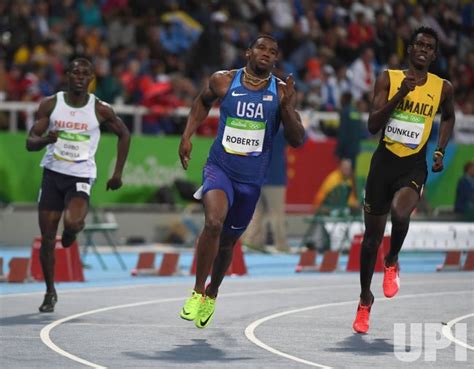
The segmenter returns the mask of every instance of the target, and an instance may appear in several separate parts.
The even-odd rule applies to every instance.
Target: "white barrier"
[[[38,102],[18,102],[0,101],[0,111],[4,111],[9,113],[9,132],[18,132],[18,113],[22,112],[26,114],[26,121],[27,129],[29,130],[34,121],[34,114],[38,107]],[[456,112],[456,123],[454,131],[454,142],[465,144],[474,144],[474,115],[463,115]],[[308,110],[304,110],[300,112],[305,127],[310,129],[315,135],[324,138],[325,136],[320,129],[320,124],[321,120],[338,120],[339,116],[337,112],[325,112]],[[143,116],[149,113],[148,108],[138,105],[130,105],[116,104],[112,106],[118,115],[129,115],[133,116],[133,134],[142,134]],[[181,107],[174,110],[172,115],[178,117],[185,117],[189,114],[190,108],[186,107]],[[209,115],[215,117],[219,116],[219,110],[216,108],[212,108]],[[366,121],[368,116],[367,114],[363,114],[362,118]],[[436,119],[439,123],[439,115]]]
[[[406,238],[403,245],[403,250],[410,251],[418,250],[423,251],[437,251],[460,250],[474,250],[474,223],[464,222],[438,222],[412,221]],[[344,224],[328,224],[328,227],[335,227],[332,234],[331,245],[340,245],[339,240],[343,236],[344,228]],[[362,222],[353,222],[350,227],[349,232],[349,237],[351,240],[355,234],[364,234],[364,226]],[[385,235],[390,235],[392,223],[388,222],[385,231]],[[343,249],[346,250],[351,246],[347,244],[343,244]]]

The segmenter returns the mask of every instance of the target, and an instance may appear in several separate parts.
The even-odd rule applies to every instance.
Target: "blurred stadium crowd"
[[[430,26],[438,32],[440,43],[440,55],[431,71],[453,82],[455,90],[456,109],[465,114],[474,114],[474,5],[473,1],[453,0],[430,1],[416,0],[225,0],[159,0],[0,0],[0,101],[36,101],[65,87],[65,67],[74,56],[85,56],[94,62],[96,78],[90,90],[108,103],[141,105],[150,108],[150,114],[144,117],[144,134],[178,134],[183,126],[183,118],[177,118],[173,113],[177,107],[189,106],[208,76],[216,70],[238,68],[245,64],[245,51],[251,40],[260,33],[272,34],[279,42],[281,56],[274,74],[282,77],[292,72],[297,80],[299,107],[323,111],[337,111],[340,106],[340,96],[345,91],[350,90],[360,111],[367,111],[375,78],[384,68],[402,68],[411,31],[422,25]],[[4,115],[0,120],[0,128],[7,128],[6,119]],[[212,129],[204,129],[200,134],[213,134]]]

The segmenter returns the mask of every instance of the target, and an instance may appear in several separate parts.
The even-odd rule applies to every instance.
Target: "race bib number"
[[[63,160],[73,162],[77,162],[84,161],[89,159],[90,143],[90,136],[82,134],[72,133],[61,131],[58,136],[58,138],[54,146],[54,157],[59,160]]]
[[[226,124],[222,140],[222,144],[226,152],[233,154],[247,156],[259,156],[262,152],[265,133],[265,122],[254,121],[231,117],[226,118]]]
[[[76,185],[76,191],[79,192],[84,192],[88,195],[90,196],[91,185],[87,183],[83,182],[77,182]]]
[[[421,142],[426,119],[422,116],[398,111],[394,111],[391,116],[391,118],[385,129],[385,137],[392,141],[400,143],[411,148],[416,148]]]
[[[193,197],[197,200],[202,200],[203,194],[203,186],[200,186],[197,191],[193,194]]]

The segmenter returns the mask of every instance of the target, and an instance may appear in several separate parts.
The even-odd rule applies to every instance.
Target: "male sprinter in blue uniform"
[[[285,137],[291,146],[296,147],[303,143],[305,133],[299,114],[295,111],[296,99],[293,76],[289,76],[285,83],[272,75],[271,71],[278,57],[278,46],[276,40],[265,34],[254,40],[246,52],[247,63],[244,68],[237,70],[215,72],[193,103],[181,141],[179,149],[180,160],[185,170],[188,166],[192,148],[191,137],[201,123],[207,116],[212,105],[216,100],[220,99],[220,119],[217,137],[211,148],[207,162],[203,170],[202,198],[205,212],[205,224],[197,244],[197,266],[195,286],[191,296],[182,308],[180,315],[183,319],[194,321],[197,328],[207,327],[212,319],[219,287],[232,260],[233,247],[251,220],[271,158],[271,149],[274,136],[277,132],[281,121],[283,125]],[[211,284],[204,286],[212,266]]]

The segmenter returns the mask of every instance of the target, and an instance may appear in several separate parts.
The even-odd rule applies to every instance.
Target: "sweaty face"
[[[78,62],[73,62],[73,63],[68,73],[68,77],[69,87],[71,91],[79,93],[87,91],[89,85],[93,78],[93,74],[91,68],[91,66],[86,63]]]
[[[259,38],[255,43],[252,48],[248,49],[246,54],[250,65],[255,71],[260,72],[271,71],[278,57],[278,47],[276,43],[270,39],[266,38]]]
[[[411,63],[418,68],[427,68],[430,64],[435,58],[436,54],[436,40],[431,36],[423,33],[417,35],[413,43],[409,48],[408,51]]]

